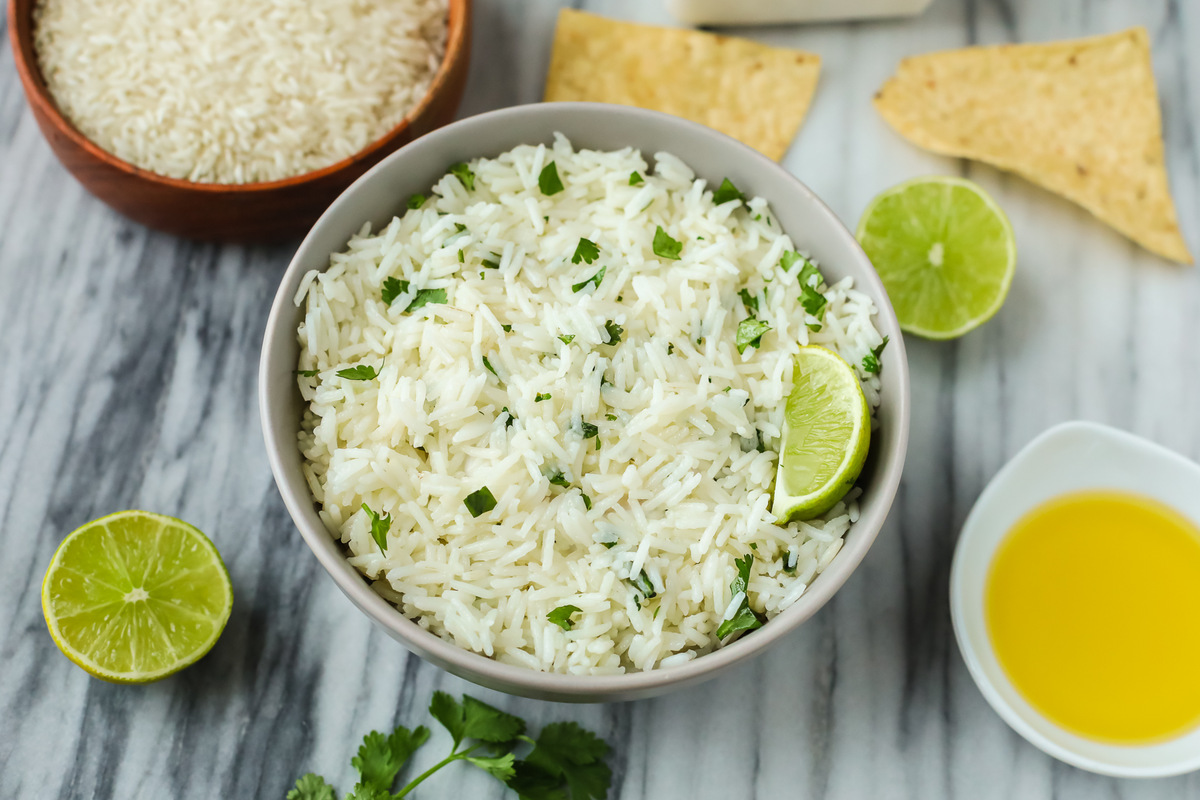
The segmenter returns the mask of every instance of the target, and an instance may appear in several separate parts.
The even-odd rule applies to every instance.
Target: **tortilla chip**
[[[544,97],[544,101],[590,101],[635,106],[665,112],[709,126],[742,141],[775,160],[781,159],[803,120],[816,88],[821,60],[814,54],[765,46],[751,41],[688,30],[656,27],[621,22],[565,8],[559,16]]]
[[[1053,43],[975,47],[903,59],[896,73],[875,96],[874,106],[894,129],[913,143],[938,153],[975,159],[1013,172],[1083,206],[1101,220],[1149,250],[1173,261],[1192,263],[1179,229],[1165,169],[1159,107],[1146,30],[1136,28],[1110,35]]]

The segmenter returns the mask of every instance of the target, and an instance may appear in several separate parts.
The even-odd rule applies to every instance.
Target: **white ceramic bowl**
[[[1165,742],[1141,746],[1105,744],[1070,733],[1042,716],[1016,690],[999,663],[987,632],[984,611],[985,581],[995,550],[1018,519],[1038,505],[1064,493],[1092,489],[1113,489],[1136,493],[1166,503],[1200,526],[1200,465],[1145,439],[1102,425],[1085,422],[1071,422],[1054,427],[1033,440],[998,472],[977,500],[964,525],[956,549],[951,572],[950,601],[954,631],[968,669],[989,704],[1016,731],[1047,754],[1085,770],[1116,777],[1163,777],[1200,769],[1200,728]]]
[[[813,615],[850,576],[879,532],[897,490],[907,445],[909,418],[908,371],[902,335],[880,280],[851,233],[814,194],[779,165],[746,146],[711,129],[672,116],[623,106],[582,103],[554,103],[513,107],[476,116],[435,131],[392,154],[350,187],[322,216],[302,244],[282,278],[267,324],[260,365],[260,412],[271,467],[286,506],[311,551],[354,604],[390,634],[424,658],[460,676],[493,689],[545,699],[565,701],[613,701],[649,696],[707,679],[762,651]],[[339,252],[366,220],[377,229],[403,210],[407,196],[428,190],[450,164],[481,156],[495,156],[523,143],[551,142],[555,131],[564,133],[578,147],[613,150],[632,145],[648,155],[662,150],[675,154],[714,186],[727,176],[740,188],[770,200],[777,219],[800,248],[813,254],[831,281],[852,275],[858,288],[874,299],[879,311],[874,323],[891,342],[882,355],[880,427],[872,436],[871,452],[858,484],[863,487],[859,519],[848,532],[842,550],[797,602],[757,631],[715,651],[673,668],[604,676],[549,674],[498,662],[460,648],[421,628],[371,590],[319,518],[303,473],[297,441],[302,402],[295,377],[299,351],[297,328],[303,314],[292,301],[305,273],[328,268],[331,253]]]

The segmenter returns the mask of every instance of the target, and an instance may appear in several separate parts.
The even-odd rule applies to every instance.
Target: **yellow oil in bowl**
[[[996,551],[986,580],[985,613],[989,635],[998,660],[1014,686],[1035,709],[1058,725],[1081,736],[1108,743],[1147,744],[1169,739],[1200,725],[1200,532],[1193,523],[1168,506],[1138,495],[1111,491],[1090,491],[1063,495],[1034,509],[1017,522]]]

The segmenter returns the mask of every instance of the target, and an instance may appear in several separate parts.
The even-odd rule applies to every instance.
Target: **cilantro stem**
[[[406,785],[396,794],[392,796],[394,800],[398,800],[406,796],[425,780],[432,775],[444,767],[458,760],[465,758],[474,748],[460,752],[453,752],[443,760],[434,765],[418,776]]]

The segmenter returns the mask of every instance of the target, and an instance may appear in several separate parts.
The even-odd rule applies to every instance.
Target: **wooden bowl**
[[[471,31],[471,0],[449,0],[447,40],[443,61],[425,97],[397,126],[353,156],[322,169],[275,181],[240,184],[199,183],[166,177],[135,166],[107,152],[85,137],[59,110],[41,74],[34,51],[32,14],[35,0],[8,0],[8,25],[17,69],[36,122],[59,160],[87,190],[124,215],[148,226],[188,238],[234,241],[268,241],[303,234],[342,191],[385,156],[413,140],[454,120],[467,78]]]

